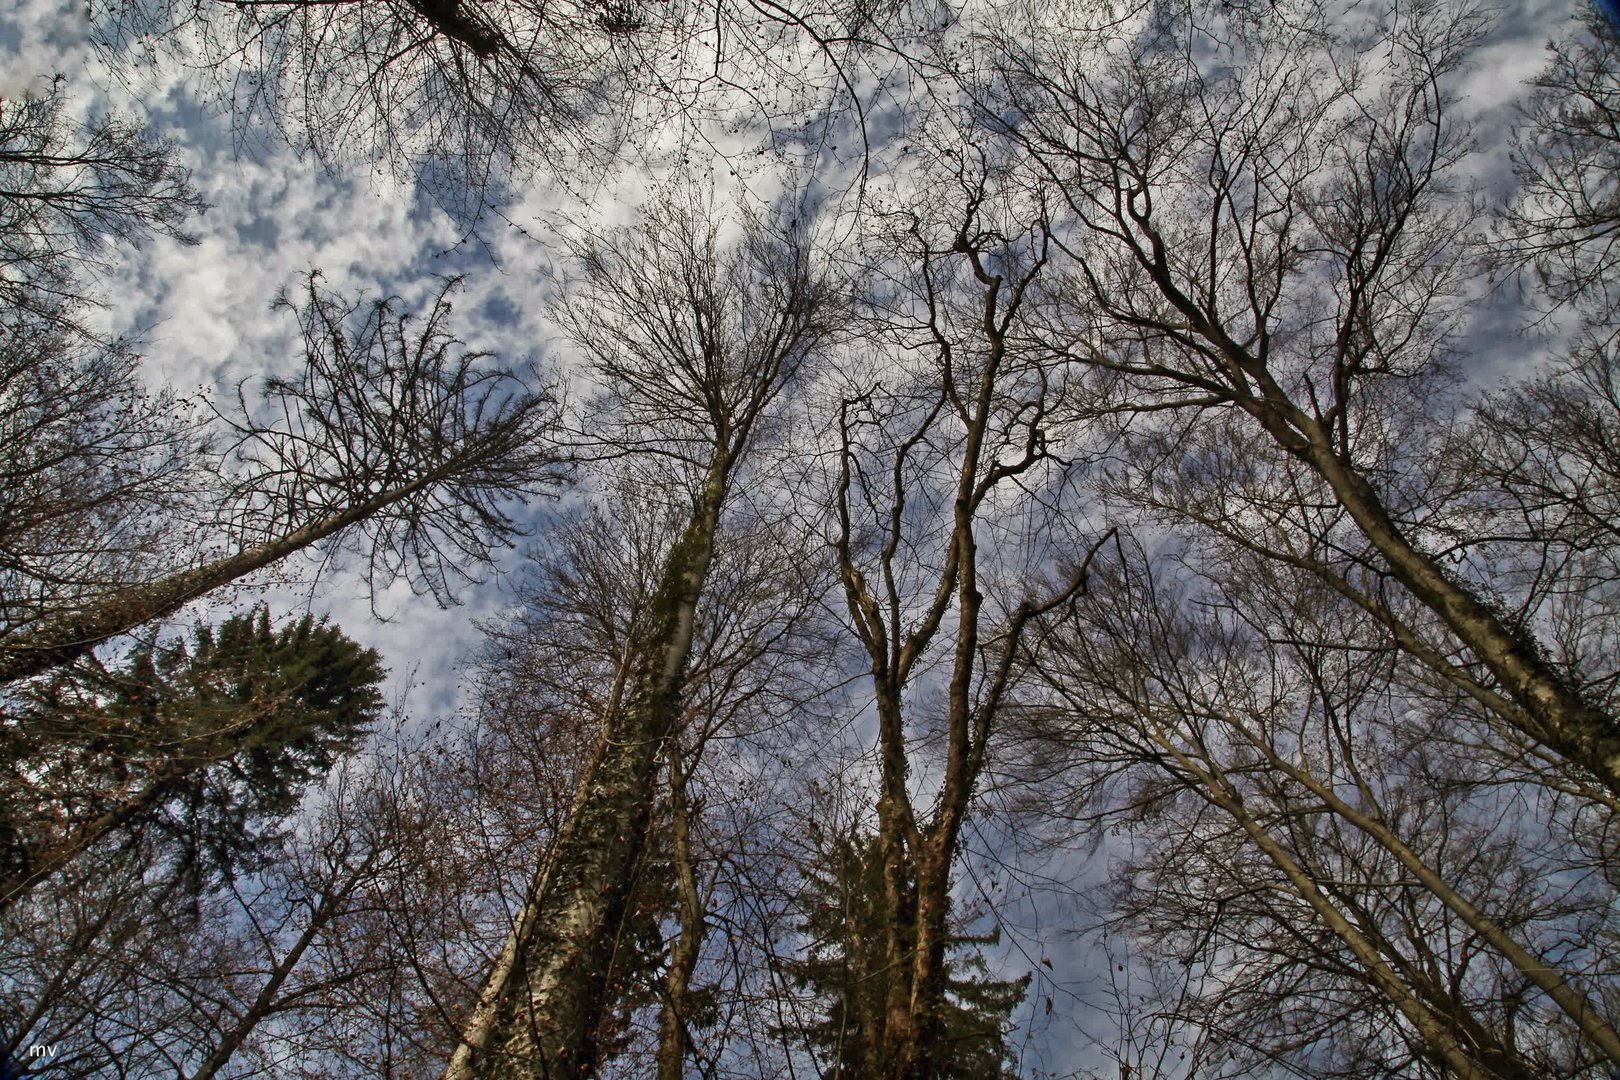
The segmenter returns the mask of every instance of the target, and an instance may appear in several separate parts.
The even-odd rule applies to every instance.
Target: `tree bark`
[[[152,620],[170,616],[189,602],[335,535],[391,505],[447,477],[451,469],[425,476],[267,542],[146,585],[123,590],[80,612],[56,618],[10,641],[0,641],[0,686],[36,675],[80,658],[104,642]]]
[[[711,561],[728,479],[730,455],[718,449],[689,523],[665,562],[638,670],[622,713],[608,717],[599,750],[582,779],[574,810],[559,835],[527,921],[492,976],[486,995],[498,977],[493,1015],[479,1047],[464,1037],[445,1074],[446,1080],[569,1080],[590,1075],[596,1067],[595,1026],[603,1013],[614,944],[634,884],[635,870],[646,843],[658,765],[668,739],[679,729],[681,684],[691,649],[698,602]]]
[[[1534,722],[1526,725],[1522,716],[1504,715],[1502,719],[1594,775],[1615,794],[1620,796],[1620,727],[1615,718],[1591,706],[1551,665],[1528,633],[1511,626],[1468,588],[1445,573],[1436,562],[1408,541],[1366,479],[1348,466],[1326,444],[1326,436],[1313,421],[1309,448],[1304,456],[1326,480],[1345,509],[1385,560],[1394,576],[1442,619],[1462,643],[1469,647]]]
[[[1459,1080],[1518,1080],[1522,1074],[1493,1071],[1475,1059],[1453,1034],[1448,1024],[1422,1001],[1384,959],[1375,943],[1359,930],[1320,889],[1312,877],[1244,806],[1239,796],[1211,765],[1211,769],[1202,768],[1160,731],[1149,730],[1150,737],[1198,784],[1199,794],[1232,817],[1264,855],[1284,874],[1293,890],[1312,908],[1331,932],[1345,944],[1367,975],[1368,981],[1386,997]]]
[[[1620,1034],[1604,1020],[1599,1010],[1569,983],[1563,972],[1521,946],[1501,925],[1462,896],[1386,825],[1374,802],[1372,813],[1363,813],[1337,795],[1332,787],[1282,758],[1270,744],[1251,734],[1243,724],[1236,725],[1246,738],[1275,768],[1302,784],[1336,814],[1372,838],[1399,860],[1425,888],[1455,913],[1561,1009],[1612,1064],[1620,1066]]]
[[[691,809],[688,803],[687,778],[681,753],[672,741],[668,757],[670,786],[672,855],[679,899],[679,929],[671,945],[665,982],[665,997],[659,1014],[659,1039],[656,1060],[658,1080],[684,1080],[685,1059],[690,1051],[687,1026],[690,1013],[688,993],[699,956],[705,924],[705,904],[698,885],[691,843]]]
[[[905,755],[903,719],[898,688],[886,688],[880,675],[878,701],[880,732],[880,762],[883,790],[878,803],[879,851],[882,860],[883,896],[883,969],[886,974],[881,1026],[865,1031],[865,1064],[873,1076],[891,1077],[906,1068],[915,1068],[922,1054],[911,1001],[917,896],[912,853],[919,837],[905,784],[910,769]]]
[[[1512,625],[1407,538],[1368,479],[1335,449],[1330,431],[1320,419],[1298,406],[1277,383],[1264,361],[1252,354],[1177,285],[1166,262],[1163,241],[1145,218],[1136,222],[1151,242],[1152,253],[1140,252],[1137,257],[1160,293],[1184,317],[1191,332],[1204,339],[1222,359],[1221,379],[1230,387],[1231,400],[1259,423],[1281,449],[1317,472],[1369,542],[1384,559],[1392,576],[1433,612],[1491,672],[1525,715],[1504,715],[1501,719],[1593,775],[1620,796],[1620,720],[1590,705],[1548,661],[1529,633]],[[1209,380],[1197,379],[1194,384],[1206,388]]]
[[[551,863],[549,856],[536,873],[502,949],[461,1027],[460,1040],[447,1066],[444,1080],[471,1080],[477,1055],[485,1048],[508,992],[507,986],[519,969],[522,951],[532,934],[540,897],[546,892],[546,879]],[[619,714],[631,677],[634,658],[629,642],[615,667],[614,681],[604,708],[605,717]],[[577,812],[585,792],[582,785],[577,791],[568,816]],[[592,762],[603,750],[599,742]]]

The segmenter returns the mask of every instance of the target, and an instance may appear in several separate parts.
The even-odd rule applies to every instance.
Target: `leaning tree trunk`
[[[197,567],[175,573],[157,581],[121,590],[78,612],[62,615],[0,644],[0,685],[37,675],[83,657],[99,645],[148,622],[170,616],[194,600],[327,539],[368,518],[391,505],[443,480],[449,470],[442,470],[389,490],[266,542]]]
[[[1243,737],[1275,769],[1298,782],[1321,800],[1330,811],[1364,833],[1395,857],[1413,877],[1513,966],[1529,982],[1544,992],[1611,1064],[1620,1068],[1620,1034],[1604,1017],[1600,1009],[1557,966],[1521,944],[1505,926],[1473,904],[1405,842],[1387,822],[1391,819],[1371,799],[1361,808],[1341,797],[1335,787],[1281,756],[1272,745],[1251,733],[1246,727],[1234,724]]]
[[[1438,1062],[1460,1080],[1526,1080],[1526,1074],[1516,1064],[1480,1061],[1478,1048],[1472,1051],[1458,1038],[1452,1019],[1433,1009],[1391,965],[1378,947],[1320,888],[1317,881],[1247,809],[1241,796],[1214,762],[1197,763],[1163,732],[1152,726],[1143,729],[1185,780],[1203,799],[1226,813],[1287,880],[1294,892],[1312,908],[1318,920],[1344,945],[1360,967],[1367,985],[1379,992],[1411,1026]]]
[[[545,872],[493,979],[501,984],[482,995],[445,1074],[445,1080],[567,1080],[593,1074],[596,1063],[595,1029],[610,1002],[605,1001],[613,953],[645,845],[654,802],[658,765],[667,740],[676,733],[681,715],[680,690],[691,649],[697,607],[711,560],[727,483],[727,454],[718,450],[690,521],[667,557],[654,599],[638,672],[623,709],[606,719],[599,750],[583,775],[572,815],[559,833]]]
[[[1391,575],[1438,618],[1496,679],[1519,709],[1501,718],[1538,743],[1591,774],[1615,794],[1620,796],[1620,719],[1588,702],[1545,654],[1531,632],[1514,625],[1469,586],[1444,570],[1439,561],[1413,544],[1366,475],[1335,449],[1333,437],[1325,423],[1297,404],[1279,384],[1263,358],[1252,353],[1178,287],[1167,265],[1161,259],[1144,263],[1160,294],[1186,318],[1189,329],[1210,345],[1225,367],[1223,376],[1238,407],[1253,417],[1281,449],[1310,468],[1328,485],[1337,501],[1384,560]],[[1163,243],[1154,233],[1155,252]]]

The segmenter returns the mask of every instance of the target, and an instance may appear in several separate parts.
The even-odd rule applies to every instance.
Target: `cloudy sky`
[[[141,339],[149,378],[181,388],[210,387],[217,395],[295,362],[290,317],[271,310],[271,299],[313,267],[344,293],[396,293],[411,303],[430,293],[436,274],[467,273],[458,327],[470,344],[513,359],[531,358],[567,367],[545,313],[554,296],[559,265],[552,229],[563,219],[626,222],[659,174],[656,145],[632,167],[608,172],[576,193],[542,174],[470,231],[389,170],[359,159],[326,166],[296,155],[259,129],[243,135],[216,104],[200,102],[181,72],[166,71],[132,85],[112,82],[92,51],[84,5],[76,0],[26,0],[0,21],[0,96],[15,96],[65,74],[79,108],[143,113],[155,130],[178,143],[209,209],[193,227],[201,242],[192,248],[159,238],[114,254],[112,271],[101,284],[108,328]],[[336,575],[316,592],[287,593],[278,603],[329,609],[350,632],[383,648],[396,674],[415,667],[432,693],[418,698],[417,708],[435,711],[448,705],[446,673],[469,636],[470,622],[502,604],[500,579],[518,557],[514,553],[483,588],[465,590],[465,606],[446,612],[406,592],[385,598],[379,609],[394,615],[386,625],[373,619],[353,575]],[[1485,181],[1496,181],[1504,164],[1499,129],[1511,121],[1509,104],[1542,63],[1542,44],[1575,9],[1567,0],[1536,0],[1508,6],[1467,80],[1466,93],[1480,117],[1482,143],[1493,150],[1477,164]],[[735,178],[736,160],[691,158],[691,166],[715,177],[722,205],[738,187],[763,202],[798,184],[822,193],[847,187],[852,155],[822,145],[791,173],[758,166]],[[871,101],[870,130],[881,132],[907,102],[891,88]],[[1522,350],[1511,348],[1483,360],[1487,370],[1514,364]],[[807,181],[806,164],[826,174]]]
[[[240,382],[291,368],[296,359],[291,318],[271,309],[272,297],[318,267],[333,287],[348,293],[396,293],[410,303],[432,293],[435,274],[467,273],[467,287],[457,302],[458,329],[471,345],[516,360],[532,358],[566,371],[568,358],[546,316],[564,267],[551,230],[567,217],[625,223],[660,172],[641,157],[635,167],[609,172],[576,193],[541,175],[471,231],[390,171],[360,159],[325,168],[257,132],[248,133],[249,154],[230,116],[196,98],[181,74],[164,72],[133,86],[110,83],[92,52],[82,0],[24,0],[0,18],[0,96],[14,97],[63,73],[81,109],[141,112],[158,132],[177,142],[210,209],[194,226],[201,243],[189,248],[161,238],[115,254],[102,287],[108,329],[140,338],[150,380],[186,389],[206,386],[223,402]],[[377,602],[390,621],[376,620],[359,576],[339,570],[312,587],[280,587],[271,594],[278,614],[304,606],[331,615],[353,636],[382,650],[399,686],[414,671],[409,710],[422,718],[443,714],[455,705],[455,664],[474,637],[472,621],[498,611],[522,552],[508,552],[482,586],[462,590],[463,605],[446,611],[402,588]],[[1498,184],[1505,168],[1502,136],[1521,84],[1543,64],[1542,44],[1576,9],[1568,0],[1507,5],[1464,85],[1488,153],[1476,163],[1482,184]],[[738,184],[763,200],[808,183],[804,170],[781,174],[760,163],[734,179],[735,160],[698,158],[689,165],[713,174],[723,192]],[[1499,331],[1518,317],[1507,306],[1480,337],[1478,368],[1486,378],[1519,365],[1536,347]],[[818,194],[846,188],[852,157],[828,145],[795,160],[830,172],[809,186]],[[905,100],[891,86],[874,108],[872,131],[884,130],[883,118],[904,112]],[[1023,924],[1030,941],[1065,916],[1033,904]]]

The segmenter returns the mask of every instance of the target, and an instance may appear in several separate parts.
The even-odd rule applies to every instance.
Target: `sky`
[[[434,288],[433,274],[467,273],[457,327],[473,347],[566,369],[566,350],[546,316],[561,268],[552,226],[565,217],[612,225],[627,222],[659,174],[645,158],[575,194],[542,173],[472,233],[388,169],[360,159],[326,167],[257,132],[248,148],[218,106],[199,101],[180,73],[169,71],[133,88],[112,82],[92,51],[84,6],[75,0],[25,0],[0,21],[0,96],[14,96],[62,72],[80,108],[144,114],[155,131],[177,143],[209,210],[192,226],[201,243],[189,248],[159,237],[113,253],[111,271],[100,284],[107,329],[139,339],[149,380],[180,388],[207,387],[223,403],[237,384],[290,368],[295,361],[292,319],[271,309],[271,299],[317,267],[331,287],[348,293],[393,294],[418,302]],[[414,668],[431,692],[417,707],[436,712],[449,704],[446,678],[475,618],[489,616],[503,601],[501,582],[521,554],[515,552],[491,574],[488,586],[466,590],[465,605],[447,612],[407,593],[385,597],[378,609],[394,614],[388,623],[374,621],[355,577],[341,573],[321,585],[319,600],[349,632],[382,648],[397,676]],[[1542,64],[1541,44],[1574,9],[1564,0],[1506,5],[1494,35],[1465,79],[1465,94],[1480,111],[1483,141],[1500,147],[1491,129],[1511,122],[1510,101]],[[719,179],[717,203],[726,204],[730,185],[745,185],[762,202],[805,179],[760,167],[734,178],[735,159],[696,163]],[[847,144],[843,155],[826,147],[810,164],[824,174],[807,185],[818,194],[846,192],[852,166]],[[892,91],[870,111],[875,142],[907,103]],[[1499,149],[1477,163],[1486,183],[1498,183],[1506,163]],[[1481,367],[1510,369],[1522,351],[1510,348]],[[293,591],[280,604],[311,604],[310,593]],[[750,158],[734,138],[735,158]],[[659,146],[640,147],[658,160]]]
[[[416,302],[434,290],[434,274],[467,273],[457,328],[471,345],[516,360],[533,359],[567,373],[569,356],[547,314],[565,267],[552,229],[569,216],[612,225],[632,221],[634,208],[659,179],[657,144],[636,166],[611,173],[577,193],[541,174],[471,233],[429,198],[370,161],[354,160],[331,167],[300,157],[273,139],[254,137],[247,153],[228,115],[197,99],[183,78],[170,71],[132,88],[110,82],[89,46],[89,29],[81,0],[21,0],[0,17],[0,97],[16,96],[62,72],[80,108],[143,114],[156,131],[177,143],[209,208],[193,227],[201,242],[189,248],[159,237],[113,253],[100,289],[107,303],[100,317],[109,332],[138,338],[148,379],[185,390],[204,386],[223,404],[241,382],[293,369],[293,320],[270,307],[273,298],[315,267],[341,292],[394,294]],[[476,639],[474,620],[493,617],[511,598],[509,587],[525,556],[522,549],[505,552],[480,585],[461,589],[462,605],[446,610],[400,586],[374,604],[389,619],[376,619],[361,577],[343,566],[312,584],[274,586],[267,595],[277,616],[305,609],[330,615],[348,634],[380,650],[393,675],[392,697],[408,690],[408,711],[426,721],[456,707],[458,662]],[[1520,87],[1543,63],[1542,45],[1576,9],[1565,0],[1503,4],[1496,30],[1462,85],[1478,117],[1480,141],[1498,147]],[[728,156],[695,163],[716,176],[722,203],[736,184],[767,200],[800,186],[814,202],[848,191],[852,158],[847,141],[842,154],[824,146],[800,161],[826,172],[807,184],[804,171],[776,172],[769,161],[733,176],[736,160]],[[1504,304],[1500,315],[1479,331],[1477,374],[1486,379],[1515,370],[1535,347],[1500,331],[1519,317]],[[1026,951],[1065,916],[1031,899],[1023,907],[1021,940],[1008,947]],[[1098,963],[1073,944],[1052,942],[1064,975],[1084,969],[1073,985],[1098,985]],[[905,112],[905,92],[890,86],[873,116],[873,133]],[[1482,184],[1500,184],[1507,164],[1499,148],[1475,163]],[[556,507],[538,507],[530,516],[538,528]],[[259,596],[237,594],[230,601],[240,607]],[[720,131],[714,143],[741,151]]]
[[[556,233],[579,222],[606,229],[632,221],[635,208],[689,156],[669,153],[680,136],[671,130],[638,146],[639,165],[564,183],[542,171],[498,208],[469,228],[383,163],[357,159],[322,163],[298,154],[261,127],[244,132],[217,104],[200,97],[182,71],[159,70],[140,81],[113,79],[93,51],[83,3],[27,0],[0,19],[0,97],[46,88],[57,73],[65,76],[73,104],[84,116],[109,111],[144,117],[152,132],[175,142],[208,209],[189,226],[200,242],[191,247],[160,237],[114,248],[97,289],[106,305],[95,317],[108,334],[136,339],[151,386],[208,390],[222,408],[266,375],[294,371],[298,360],[294,320],[271,304],[281,290],[296,290],[302,274],[318,268],[328,288],[350,295],[398,295],[410,310],[435,292],[439,275],[467,275],[457,298],[455,329],[470,345],[514,364],[533,361],[577,396],[584,388],[548,312],[555,304],[559,279],[568,272]],[[322,574],[318,587],[271,588],[264,594],[277,614],[309,608],[332,617],[352,636],[381,650],[399,685],[411,682],[411,712],[439,716],[456,704],[455,666],[474,638],[473,620],[491,617],[511,598],[504,588],[525,557],[522,544],[482,574],[487,584],[461,590],[461,605],[445,611],[401,585],[372,607],[362,579],[344,567]],[[746,186],[751,203],[777,199],[790,180],[716,156],[695,166],[711,175],[720,207]],[[537,523],[556,507],[536,506],[527,515]],[[715,147],[727,146],[729,136],[722,130],[711,135]],[[232,598],[235,603],[258,602],[258,593]]]

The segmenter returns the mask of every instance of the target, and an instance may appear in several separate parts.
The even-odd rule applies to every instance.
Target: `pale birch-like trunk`
[[[1346,946],[1366,974],[1369,984],[1378,990],[1412,1026],[1437,1057],[1460,1080],[1527,1080],[1534,1074],[1520,1067],[1489,1066],[1462,1044],[1445,1017],[1436,1013],[1386,960],[1378,945],[1357,927],[1322,890],[1310,874],[1245,807],[1241,798],[1212,762],[1205,769],[1163,733],[1150,727],[1146,732],[1196,783],[1201,796],[1228,814],[1272,864],[1280,870],[1296,894],[1307,903],[1330,932]]]
[[[636,865],[646,844],[660,756],[679,724],[681,682],[690,653],[698,603],[712,557],[732,457],[718,449],[691,518],[665,563],[637,673],[622,712],[609,718],[597,754],[582,778],[574,810],[558,836],[538,891],[488,986],[499,984],[487,1021],[480,1032],[482,1048],[464,1038],[445,1074],[446,1080],[564,1080],[591,1075],[597,1061],[593,1030],[610,1003],[605,1000],[615,940],[634,885]]]
[[[1270,743],[1256,736],[1234,718],[1233,725],[1276,769],[1300,783],[1337,815],[1367,835],[1392,854],[1429,891],[1557,1005],[1612,1064],[1620,1066],[1620,1034],[1605,1021],[1600,1011],[1571,983],[1562,971],[1529,951],[1492,918],[1461,895],[1391,829],[1374,801],[1371,812],[1362,812],[1338,795],[1334,788],[1283,758]],[[1363,789],[1363,796],[1370,799],[1371,793]]]
[[[754,227],[735,256],[721,257],[714,228],[694,207],[671,200],[630,233],[580,247],[590,301],[570,310],[570,332],[587,350],[604,382],[615,387],[629,454],[654,444],[672,424],[677,438],[662,451],[705,469],[688,522],[665,559],[643,628],[632,636],[636,667],[621,709],[604,718],[599,749],[582,777],[571,813],[555,839],[543,876],[478,1004],[445,1074],[446,1080],[571,1080],[597,1068],[596,1030],[614,1003],[607,1000],[613,958],[648,837],[661,759],[683,721],[682,693],[702,591],[712,561],[727,493],[754,427],[812,347],[833,329],[824,312],[833,295],[813,273],[806,249]],[[706,463],[687,457],[698,444],[709,447]]]
[[[1369,483],[1334,454],[1319,431],[1313,430],[1308,458],[1328,483],[1342,505],[1385,560],[1394,576],[1432,610],[1495,676],[1510,697],[1529,715],[1529,724],[1518,714],[1502,715],[1502,719],[1570,761],[1592,773],[1615,794],[1620,795],[1620,726],[1613,717],[1591,706],[1549,662],[1529,634],[1507,624],[1499,614],[1407,540]]]
[[[515,918],[502,949],[461,1027],[460,1040],[446,1068],[445,1080],[471,1080],[476,1058],[484,1049],[506,997],[508,984],[518,970],[522,951],[533,932],[540,897],[546,893],[546,878],[550,865],[549,857],[538,871]],[[613,685],[604,709],[605,717],[617,716],[622,706],[634,659],[628,642],[616,666]],[[585,792],[582,786],[576,792],[569,816],[577,812]],[[606,746],[599,741],[586,776]]]

